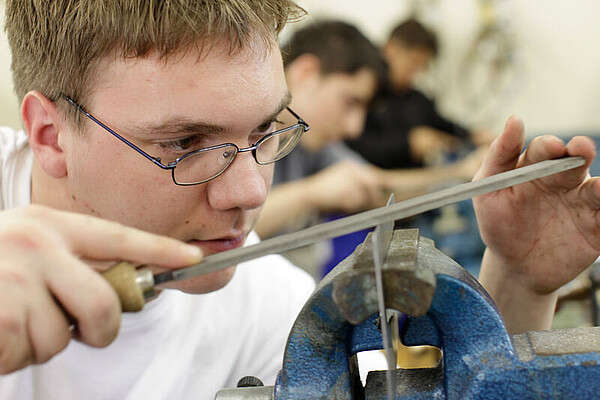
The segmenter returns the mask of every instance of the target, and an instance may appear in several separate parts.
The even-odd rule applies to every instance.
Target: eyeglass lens
[[[231,144],[225,144],[214,148],[200,151],[188,154],[179,160],[176,167],[173,171],[173,177],[178,184],[193,184],[210,180],[221,174],[232,163],[238,152],[238,148]],[[304,126],[298,125],[266,137],[257,143],[257,147],[254,153],[254,156],[258,164],[269,164],[279,160],[291,152],[298,142],[304,130]]]

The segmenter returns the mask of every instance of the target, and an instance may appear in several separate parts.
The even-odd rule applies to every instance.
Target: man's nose
[[[238,154],[233,162],[224,173],[215,179],[207,183],[207,190],[208,202],[212,208],[223,211],[238,208],[238,209],[249,210],[261,207],[265,201],[268,193],[268,186],[260,169],[273,168],[273,165],[261,166],[258,165],[250,152],[246,152]]]

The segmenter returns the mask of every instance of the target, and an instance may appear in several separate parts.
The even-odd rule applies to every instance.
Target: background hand
[[[351,161],[342,161],[308,178],[312,202],[316,208],[323,212],[337,212],[352,213],[368,209],[385,204],[386,194],[381,178],[376,168]]]
[[[431,127],[425,126],[419,126],[412,129],[409,133],[408,139],[410,148],[410,153],[413,160],[417,162],[423,162],[428,159],[431,155],[435,155],[447,153],[456,150],[460,142],[459,139],[454,136]]]

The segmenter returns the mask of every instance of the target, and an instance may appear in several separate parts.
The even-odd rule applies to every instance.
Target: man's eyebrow
[[[269,122],[274,120],[277,116],[279,114],[285,109],[288,107],[291,102],[292,97],[290,92],[288,90],[281,100],[274,112],[270,114],[267,118],[265,118],[264,122]]]
[[[128,129],[128,131],[135,135],[146,136],[151,134],[158,133],[165,135],[175,135],[183,133],[194,135],[206,135],[219,134],[225,132],[228,128],[225,126],[197,121],[191,121],[190,119],[181,117],[174,117],[156,124],[152,123],[144,124],[137,124]]]
[[[153,133],[160,133],[164,135],[190,134],[191,135],[215,135],[223,133],[231,129],[230,127],[201,121],[195,121],[182,117],[174,117],[158,123],[158,124],[151,123],[145,124],[137,124],[128,128],[127,131],[132,134],[140,136],[146,136]],[[272,121],[291,103],[291,95],[288,90],[272,113],[264,119],[263,123]]]

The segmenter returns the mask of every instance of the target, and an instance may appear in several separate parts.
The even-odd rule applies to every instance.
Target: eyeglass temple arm
[[[287,110],[297,119],[299,124],[303,125],[305,132],[309,130],[310,128],[310,127],[299,115],[294,112],[291,108],[287,107]]]
[[[94,122],[120,140],[125,143],[147,159],[149,160],[163,169],[168,170],[175,168],[173,165],[166,165],[161,162],[160,158],[151,156],[145,152],[137,146],[116,132],[101,121],[88,112],[68,96],[63,96],[66,100],[78,110]]]

